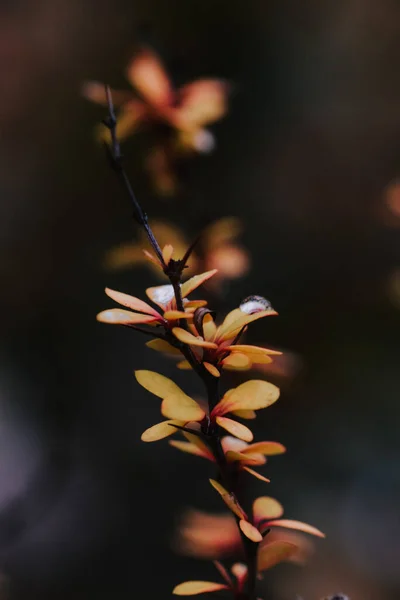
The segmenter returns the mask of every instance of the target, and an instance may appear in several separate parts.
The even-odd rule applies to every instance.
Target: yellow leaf
[[[248,473],[252,475],[258,479],[268,483],[271,481],[256,471],[246,466],[245,466],[242,468],[248,472]]]
[[[183,370],[188,370],[192,369],[192,368],[190,364],[187,360],[183,360],[179,362],[178,362],[176,366],[180,369]]]
[[[160,339],[154,339],[147,342],[146,346],[156,351],[162,352],[168,354],[174,355],[181,356],[181,352],[170,344],[164,340]]]
[[[226,490],[220,483],[212,479],[209,479],[211,484],[221,496],[224,501],[231,511],[235,514],[241,519],[247,520],[247,517],[234,495]]]
[[[135,370],[135,376],[139,384],[147,390],[160,398],[165,398],[166,396],[179,395],[185,395],[183,391],[170,379],[156,372],[145,370]]]
[[[282,506],[275,498],[263,496],[256,499],[253,504],[253,512],[254,522],[258,524],[260,521],[278,518],[283,514],[284,510]]]
[[[255,356],[258,355],[262,356],[265,355],[282,355],[282,352],[261,347],[250,345],[236,344],[238,345],[228,346],[227,345],[226,350],[236,352],[236,351]],[[256,360],[253,361],[256,362]]]
[[[182,284],[181,290],[182,298],[184,298],[209,279],[217,273],[217,268],[209,271],[195,276],[189,279],[189,280]]]
[[[181,421],[177,420],[168,420],[154,425],[142,433],[141,440],[145,442],[152,442],[157,441],[174,434],[177,430],[173,425],[183,426],[185,423]]]
[[[255,527],[249,522],[245,520],[241,519],[239,523],[239,526],[241,530],[247,538],[256,543],[259,543],[263,539],[261,534],[256,527]]]
[[[243,313],[238,309],[240,313],[240,317],[237,312],[236,314],[237,318],[232,322],[225,325],[225,321],[218,332],[218,336],[221,341],[225,340],[234,339],[237,334],[246,326],[252,322],[261,318],[272,315],[277,315],[276,310],[270,309],[256,313],[250,314]]]
[[[233,420],[225,417],[216,417],[216,421],[218,425],[227,431],[232,435],[242,440],[247,442],[251,442],[253,438],[253,434],[249,428],[244,425]]]
[[[120,309],[109,309],[99,313],[95,319],[100,322],[111,324],[131,325],[140,324],[147,324],[154,323],[157,319],[153,316],[131,312],[126,310]]]
[[[270,456],[282,454],[286,452],[286,448],[282,444],[275,442],[266,441],[264,442],[257,442],[252,444],[242,451],[246,454],[248,453],[253,454],[253,453],[260,454],[267,456]]]
[[[274,520],[270,521],[265,525],[272,526],[278,526],[290,529],[296,530],[323,538],[326,535],[316,528],[308,524],[298,521],[294,520],[282,519]]]
[[[153,308],[148,304],[138,298],[131,296],[130,295],[106,288],[105,293],[116,302],[132,310],[150,315],[152,315],[158,319],[160,319],[160,314]]]
[[[171,395],[165,397],[161,405],[161,413],[166,417],[170,419],[178,419],[186,422],[191,421],[199,421],[203,419],[205,415],[204,412],[197,402],[182,392]]]
[[[218,369],[213,365],[207,362],[203,362],[203,365],[209,372],[211,374],[215,377],[220,377],[220,373]]]
[[[177,448],[183,452],[205,458],[214,462],[214,457],[210,452],[206,452],[198,446],[192,443],[179,440],[171,440],[169,443],[171,446]]]
[[[225,357],[222,361],[224,368],[233,369],[247,369],[251,367],[251,362],[248,356],[242,353],[237,352],[229,354],[226,358]]]
[[[201,338],[195,336],[189,332],[179,327],[176,327],[172,329],[173,334],[182,342],[190,345],[208,348],[216,349],[217,345],[214,343],[205,341]]]
[[[287,559],[296,552],[297,546],[291,543],[283,541],[274,541],[259,548],[257,560],[257,570],[261,572],[272,567],[281,562]]]
[[[165,263],[167,266],[169,262],[172,257],[174,249],[172,245],[170,244],[166,244],[163,249],[162,251],[162,255]]]
[[[232,411],[231,410],[232,414],[240,418],[245,419],[251,420],[256,418],[256,413],[254,410],[246,409],[241,409],[243,410]]]
[[[186,312],[175,310],[169,310],[164,313],[163,317],[168,320],[190,319],[194,318],[193,317],[193,313]]]
[[[179,584],[175,587],[172,594],[183,596],[195,595],[210,592],[216,591],[224,589],[229,589],[227,585],[223,584],[205,581],[190,581]]]
[[[226,394],[213,410],[214,415],[222,415],[233,411],[246,409],[255,410],[261,409],[271,405],[279,398],[279,388],[268,382],[260,380],[250,380],[240,385],[229,393],[229,395]]]

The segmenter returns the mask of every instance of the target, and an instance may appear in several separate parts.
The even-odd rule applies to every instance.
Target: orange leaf
[[[239,523],[239,526],[241,530],[247,538],[256,543],[260,542],[263,539],[261,534],[256,527],[255,527],[249,522],[245,520],[241,519]]]
[[[249,442],[253,440],[253,434],[249,428],[244,425],[233,420],[225,417],[221,417],[217,416],[216,419],[217,424],[221,427],[227,431],[232,435],[244,441]]]
[[[240,418],[245,419],[251,420],[256,418],[256,412],[253,410],[247,409],[243,409],[241,410],[231,411],[233,415],[234,415]]]
[[[181,356],[181,352],[170,344],[164,340],[160,339],[154,339],[147,342],[146,346],[156,351],[162,352],[168,354],[174,355]]]
[[[217,273],[217,268],[209,271],[195,276],[189,279],[189,280],[182,284],[181,289],[182,298],[186,298],[189,294]]]
[[[261,311],[257,313],[249,314],[242,313],[239,308],[240,313],[240,317],[236,312],[236,317],[234,321],[227,324],[223,323],[220,330],[218,332],[218,336],[220,340],[227,340],[232,339],[246,326],[252,322],[259,319],[264,317],[273,315],[277,315],[276,311],[272,309]]]
[[[259,548],[257,560],[257,568],[259,572],[266,570],[287,559],[297,551],[297,546],[288,542],[282,541],[274,541]]]
[[[169,283],[164,285],[151,287],[146,289],[146,293],[149,298],[156,304],[165,310],[166,307],[174,300],[175,296],[173,288]]]
[[[197,402],[182,392],[178,393],[180,394],[166,396],[161,405],[161,413],[166,417],[170,419],[178,419],[186,422],[191,421],[199,421],[204,418],[205,414]]]
[[[207,362],[203,362],[203,365],[209,372],[211,374],[215,377],[220,377],[220,373],[218,369],[213,365]]]
[[[116,302],[132,310],[150,315],[152,315],[158,319],[160,319],[160,314],[153,308],[148,304],[138,298],[131,296],[130,295],[106,288],[105,293]]]
[[[213,561],[215,567],[216,567],[219,572],[230,588],[233,588],[233,582],[228,572],[225,568],[220,561],[216,560]]]
[[[253,513],[254,521],[257,525],[261,521],[265,519],[278,518],[282,515],[284,511],[282,506],[275,498],[263,496],[256,499],[253,504]]]
[[[246,454],[248,453],[253,454],[253,453],[260,454],[265,456],[269,456],[278,455],[286,452],[286,448],[282,444],[275,442],[266,441],[264,442],[257,442],[250,445],[242,451]]]
[[[249,345],[245,345],[237,344],[238,345],[228,346],[224,349],[236,352],[236,351],[255,355],[282,355],[282,352],[261,347]],[[256,363],[256,360],[252,361]]]
[[[238,352],[229,354],[226,358],[225,357],[222,361],[224,368],[233,369],[233,370],[238,369],[247,369],[251,367],[251,362],[248,356]]]
[[[279,388],[268,382],[260,380],[250,380],[229,391],[216,406],[213,411],[214,415],[221,415],[238,410],[256,410],[267,407],[274,403],[279,397]]]
[[[182,390],[170,379],[156,372],[145,370],[135,370],[135,376],[139,384],[147,390],[160,398],[165,398],[166,396],[177,395],[182,395],[186,396]]]
[[[218,482],[212,479],[209,479],[211,484],[221,496],[224,501],[231,511],[235,514],[241,519],[247,520],[247,517],[243,510],[239,504],[235,496],[229,492]]]
[[[189,319],[193,318],[193,313],[186,312],[175,310],[169,310],[164,313],[164,318],[168,320]]]
[[[130,325],[141,324],[148,324],[153,323],[157,320],[155,317],[138,313],[135,313],[121,309],[109,309],[99,313],[96,317],[97,321],[110,324]]]
[[[247,472],[260,480],[261,480],[268,483],[271,481],[256,471],[246,466],[244,466],[243,469],[247,471]]]
[[[192,368],[190,364],[187,360],[183,360],[179,362],[178,362],[176,366],[180,369],[183,370],[188,370],[192,369]]]
[[[162,255],[165,263],[167,266],[169,262],[172,257],[174,249],[172,245],[170,244],[166,244],[163,249],[162,251]]]
[[[217,345],[211,342],[208,342],[199,337],[195,336],[189,332],[179,327],[176,327],[172,329],[173,334],[182,342],[190,345],[208,348],[216,349]]]
[[[141,440],[145,442],[152,442],[157,441],[174,434],[177,430],[173,425],[183,426],[185,423],[184,421],[174,420],[168,420],[154,425],[142,433]]]
[[[205,458],[214,462],[214,457],[210,452],[206,452],[198,446],[192,443],[179,440],[173,440],[169,441],[170,446],[177,448],[183,452]]]
[[[308,524],[294,520],[280,519],[276,520],[268,521],[267,526],[278,526],[299,531],[320,537],[324,538],[326,535],[316,528]]]
[[[205,581],[187,581],[176,586],[173,591],[173,594],[183,596],[195,595],[210,592],[216,591],[224,589],[229,589],[227,585],[223,584]]]

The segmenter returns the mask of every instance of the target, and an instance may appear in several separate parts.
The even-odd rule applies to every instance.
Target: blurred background
[[[96,323],[95,314],[112,305],[103,292],[105,286],[142,296],[145,288],[158,282],[146,267],[111,272],[103,267],[107,250],[137,236],[129,204],[94,138],[94,127],[104,116],[104,110],[81,97],[82,82],[94,79],[129,89],[122,70],[139,44],[149,44],[160,54],[176,86],[203,76],[223,77],[232,83],[228,115],[212,127],[218,144],[211,155],[193,157],[180,175],[182,188],[175,198],[164,199],[155,194],[143,170],[143,153],[150,141],[133,137],[125,146],[127,166],[137,193],[150,216],[183,227],[189,241],[203,227],[223,216],[239,216],[244,228],[242,240],[252,260],[247,276],[225,284],[222,295],[209,297],[221,315],[252,293],[266,296],[281,315],[253,327],[246,340],[287,351],[287,361],[269,377],[283,388],[281,400],[257,419],[256,438],[279,440],[289,448],[286,455],[272,459],[265,472],[272,484],[254,483],[254,493],[275,495],[284,503],[287,517],[306,520],[326,532],[306,566],[281,565],[269,573],[259,591],[265,598],[314,600],[340,590],[355,600],[390,600],[400,597],[400,514],[399,430],[400,218],[399,148],[400,130],[400,6],[396,0],[275,1],[173,0],[3,0],[0,5],[0,263],[1,267],[0,414],[0,540],[1,598],[170,598],[172,587],[181,580],[214,578],[211,565],[173,554],[170,543],[179,515],[188,507],[218,511],[221,503],[206,482],[211,467],[162,444],[141,444],[140,432],[156,421],[160,406],[134,382],[134,368],[155,369],[175,378],[189,394],[202,394],[196,379],[146,348],[133,332]]]

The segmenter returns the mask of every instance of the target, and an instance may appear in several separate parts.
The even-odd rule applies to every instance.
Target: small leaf
[[[218,336],[221,341],[227,340],[234,339],[237,334],[246,326],[252,322],[259,319],[264,317],[278,314],[275,310],[271,309],[252,314],[245,314],[240,311],[240,315],[236,313],[237,318],[227,325],[226,326],[225,321],[218,332]]]
[[[284,510],[282,506],[275,498],[263,496],[256,499],[253,504],[253,514],[255,523],[259,523],[260,521],[265,519],[268,520],[272,518],[278,518],[283,515]]]
[[[176,366],[180,369],[183,370],[189,370],[193,368],[187,360],[183,360],[179,362],[178,362]]]
[[[181,356],[180,350],[174,347],[163,339],[154,339],[147,342],[146,346],[156,351],[162,352],[168,354]]]
[[[291,543],[277,540],[260,547],[258,552],[257,563],[257,568],[259,572],[266,570],[287,559],[297,551],[297,546]]]
[[[261,380],[250,380],[229,391],[229,394],[225,394],[222,399],[213,410],[214,415],[221,415],[238,410],[258,410],[269,406],[275,402],[279,397],[279,388],[269,382]]]
[[[209,451],[207,452],[200,447],[193,443],[183,441],[179,440],[172,440],[168,442],[171,446],[176,448],[186,453],[205,458],[214,462],[215,460],[213,456]]]
[[[183,426],[184,422],[176,420],[168,420],[154,425],[142,433],[141,440],[145,442],[152,442],[160,440],[165,438],[175,433],[176,433],[177,429],[172,426],[175,425]]]
[[[169,310],[164,313],[164,318],[169,321],[172,320],[186,319],[190,319],[194,318],[192,313],[175,310]]]
[[[264,442],[257,442],[250,445],[242,451],[246,454],[247,453],[254,454],[252,453],[261,454],[267,456],[272,456],[281,454],[286,452],[286,448],[282,444],[275,442],[266,441]]]
[[[195,276],[189,279],[189,280],[182,284],[181,290],[182,298],[184,298],[209,279],[217,273],[217,268],[209,271]]]
[[[269,521],[265,525],[272,526],[278,526],[290,529],[296,530],[323,538],[326,535],[316,528],[308,524],[298,521],[294,520],[282,519],[275,520]]]
[[[253,434],[249,428],[244,425],[233,420],[225,417],[216,417],[216,421],[218,425],[227,431],[232,435],[242,440],[247,442],[251,442],[253,438]]]
[[[183,596],[195,595],[210,592],[212,592],[224,589],[229,589],[227,585],[223,584],[205,581],[187,581],[176,586],[173,591],[173,594]]]
[[[215,377],[219,378],[220,377],[220,373],[218,369],[213,365],[207,362],[203,362],[203,366],[209,371],[209,373]]]
[[[248,473],[252,475],[258,479],[268,483],[270,483],[270,480],[261,474],[254,470],[246,466],[245,466],[242,468],[248,472]]]
[[[224,368],[232,369],[233,370],[237,369],[239,370],[243,369],[243,370],[247,369],[251,367],[251,362],[248,356],[242,353],[236,352],[230,354],[225,358],[222,361]]]
[[[182,342],[190,345],[208,348],[216,349],[217,345],[214,343],[206,341],[199,337],[195,336],[189,332],[179,327],[176,327],[172,329],[173,334]]]
[[[232,589],[233,587],[233,582],[228,572],[220,561],[216,560],[213,561],[215,567],[216,567],[219,572],[224,580],[225,580],[228,586]]]
[[[211,485],[215,488],[231,511],[235,514],[241,519],[247,520],[247,516],[239,504],[234,495],[229,492],[218,482],[210,478]]]
[[[147,390],[160,398],[164,398],[167,396],[178,395],[182,395],[186,396],[182,390],[170,379],[156,372],[145,370],[135,370],[135,376],[139,384]]]
[[[239,523],[239,526],[241,530],[247,538],[256,543],[261,542],[263,538],[261,534],[256,527],[254,527],[251,523],[247,521],[242,519]]]
[[[111,324],[129,325],[142,324],[148,324],[153,323],[158,320],[154,316],[131,312],[126,310],[120,309],[109,309],[99,313],[95,319],[100,322]],[[160,315],[158,318],[161,319]]]
[[[145,302],[135,297],[131,296],[127,294],[116,291],[109,288],[105,288],[105,293],[112,299],[116,302],[134,311],[152,315],[158,319],[160,318],[160,314],[153,308]]]
[[[172,257],[174,249],[172,245],[170,244],[166,244],[163,249],[162,251],[162,255],[165,263],[167,266],[169,262]]]
[[[161,413],[166,417],[170,419],[175,419],[182,420],[186,422],[191,421],[199,421],[203,419],[205,415],[204,412],[197,402],[182,392],[175,395],[175,394],[165,397],[161,405]]]
[[[241,409],[243,410],[232,411],[231,410],[232,414],[240,418],[248,420],[252,420],[256,418],[256,413],[254,410],[246,409]]]

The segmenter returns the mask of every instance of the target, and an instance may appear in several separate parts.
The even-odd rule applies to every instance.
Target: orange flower
[[[126,69],[126,77],[137,93],[130,91],[113,91],[113,102],[120,108],[116,133],[120,141],[134,133],[143,125],[158,124],[167,125],[174,134],[173,139],[154,147],[147,159],[147,165],[154,178],[159,191],[168,195],[175,191],[175,181],[170,164],[172,158],[190,152],[209,152],[214,146],[214,138],[205,126],[222,118],[227,112],[227,84],[219,79],[200,79],[175,90],[157,55],[149,49],[144,49],[133,58]],[[84,85],[83,92],[84,96],[94,102],[107,106],[107,101],[104,86],[96,82],[89,82]],[[99,133],[101,139],[109,140],[109,132],[106,127],[102,127]]]
[[[131,310],[126,310],[114,308],[103,311],[97,315],[97,320],[104,323],[134,326],[140,324],[153,325],[161,325],[167,329],[173,327],[181,319],[192,319],[194,311],[200,306],[205,306],[206,301],[190,301],[186,299],[188,295],[208,279],[214,275],[216,271],[210,271],[191,278],[181,286],[181,294],[184,301],[184,312],[177,310],[176,301],[172,285],[165,285],[149,288],[145,291],[149,298],[158,308],[158,310],[138,298],[106,288],[106,294],[118,303]],[[169,345],[164,341],[163,351],[168,350]],[[169,352],[176,350],[171,346]],[[164,340],[155,340],[160,342]]]
[[[194,353],[202,351],[201,359],[205,366],[212,365],[210,372],[218,378],[221,369],[242,370],[250,369],[255,364],[269,364],[272,360],[269,356],[282,354],[277,351],[255,346],[239,344],[237,342],[250,323],[264,317],[277,314],[268,301],[260,296],[250,296],[241,303],[240,307],[228,313],[221,325],[217,327],[210,311],[205,311],[189,325],[189,331],[176,327],[172,329],[173,334],[181,341],[193,347]],[[178,364],[179,368],[187,369],[192,367],[184,361]]]
[[[221,439],[222,447],[224,451],[227,461],[239,469],[247,472],[257,478],[266,482],[271,481],[253,469],[248,466],[260,466],[265,464],[267,460],[265,456],[272,456],[284,453],[286,449],[281,443],[267,441],[250,444],[240,439],[230,436],[226,436]],[[187,441],[173,440],[169,442],[170,445],[184,452],[202,457],[215,463],[215,457],[204,441],[196,435],[183,431],[182,433]]]
[[[203,230],[198,242],[188,261],[187,274],[197,271],[207,271],[215,268],[219,271],[210,282],[213,290],[218,292],[224,281],[239,278],[247,272],[249,267],[249,256],[245,249],[237,242],[237,238],[241,231],[240,220],[232,216],[215,221]],[[110,250],[106,257],[106,267],[113,269],[122,269],[146,263],[146,258],[141,246],[148,246],[148,238],[142,233],[139,242],[128,242]],[[179,229],[165,222],[155,222],[150,225],[161,247],[168,245],[172,245],[177,255],[183,257],[189,244]],[[156,271],[160,272],[158,263]]]
[[[172,435],[180,427],[192,422],[203,424],[207,430],[211,427],[219,426],[232,435],[247,442],[252,442],[253,434],[248,427],[224,415],[241,410],[257,410],[271,405],[279,398],[279,389],[268,382],[257,380],[248,381],[233,389],[228,391],[208,415],[206,410],[201,407],[199,403],[188,396],[171,380],[155,372],[140,370],[135,372],[136,379],[144,388],[162,399],[161,412],[168,420],[157,424],[144,432],[142,436],[143,441],[155,441]]]

